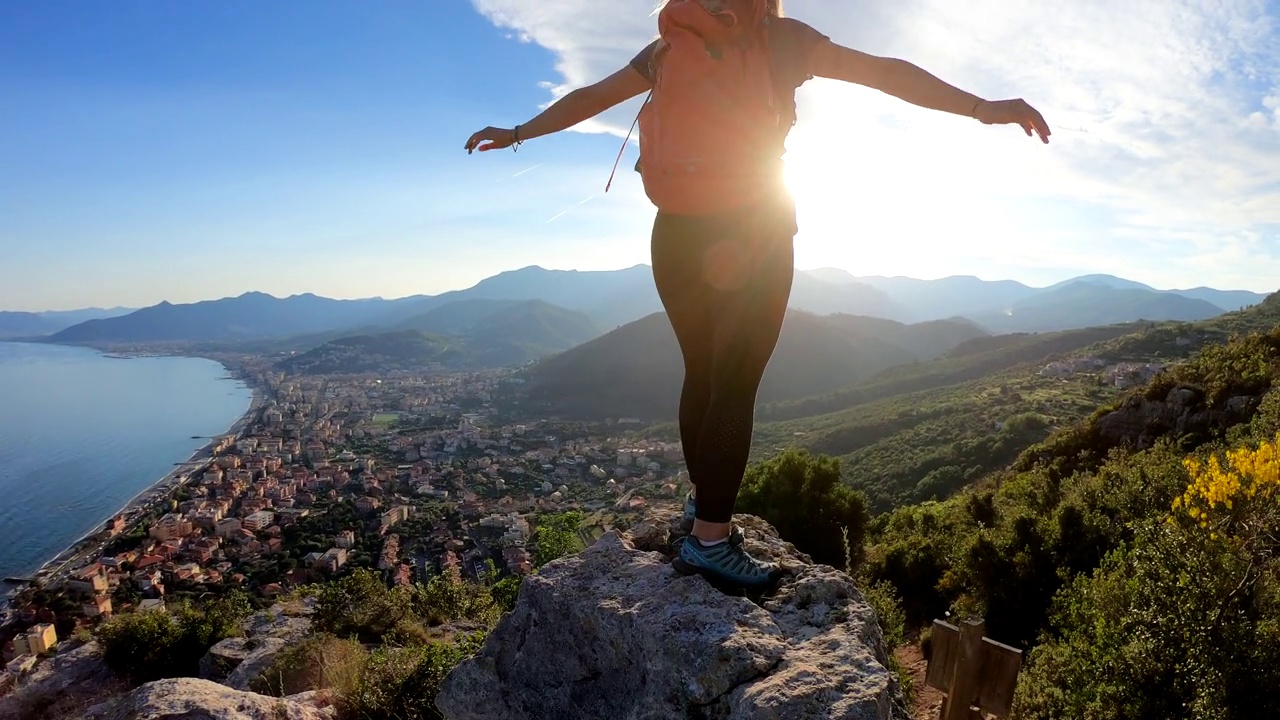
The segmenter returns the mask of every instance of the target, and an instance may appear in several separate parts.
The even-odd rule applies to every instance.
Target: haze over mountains
[[[80,343],[226,342],[329,334],[318,343],[344,336],[417,328],[415,319],[447,307],[465,317],[465,301],[538,301],[586,316],[600,333],[661,311],[649,266],[639,265],[614,271],[565,271],[531,267],[500,273],[463,290],[393,299],[336,300],[309,294],[280,298],[260,293],[180,305],[165,302],[115,317],[96,317],[53,332],[0,313],[0,337],[47,335],[52,342]],[[986,281],[965,275],[929,281],[898,277],[856,277],[844,271],[829,268],[796,272],[791,307],[820,315],[839,313],[913,323],[963,316],[989,332],[1038,332],[1138,320],[1199,320],[1262,301],[1264,294],[1207,288],[1162,291],[1136,282],[1105,275],[1086,276],[1037,289],[1014,281]]]

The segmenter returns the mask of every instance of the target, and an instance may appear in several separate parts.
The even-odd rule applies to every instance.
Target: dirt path
[[[912,701],[909,709],[911,720],[937,720],[944,696],[940,691],[925,685],[927,663],[918,645],[914,643],[908,643],[897,648],[894,653],[900,663],[910,673],[912,680]]]

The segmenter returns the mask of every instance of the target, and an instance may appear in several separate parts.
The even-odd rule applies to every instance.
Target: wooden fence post
[[[1021,651],[984,637],[984,622],[980,619],[965,621],[960,628],[935,619],[932,636],[932,651],[926,674],[926,684],[947,694],[940,711],[939,720],[981,720],[983,711],[1004,718],[1010,711],[1021,661]]]

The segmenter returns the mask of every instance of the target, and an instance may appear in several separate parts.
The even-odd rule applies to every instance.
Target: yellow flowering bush
[[[1183,512],[1205,528],[1213,528],[1216,534],[1223,522],[1229,522],[1260,503],[1272,505],[1280,488],[1280,433],[1274,440],[1261,443],[1257,448],[1243,447],[1228,451],[1224,457],[1215,455],[1205,463],[1189,456],[1183,463],[1190,475],[1191,480],[1184,493],[1173,501],[1173,513]]]

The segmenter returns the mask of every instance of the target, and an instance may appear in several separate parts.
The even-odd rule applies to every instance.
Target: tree
[[[577,534],[577,530],[585,516],[578,510],[539,517],[537,530],[534,538],[535,548],[535,566],[540,567],[553,560],[582,550],[581,542]]]
[[[805,450],[792,448],[779,455],[749,468],[738,497],[737,510],[762,517],[775,527],[781,537],[812,557],[817,562],[840,568],[844,567],[848,556],[854,565],[860,564],[867,524],[869,520],[864,495],[842,484],[839,460],[825,455],[811,455]],[[848,547],[842,532],[847,531]]]

